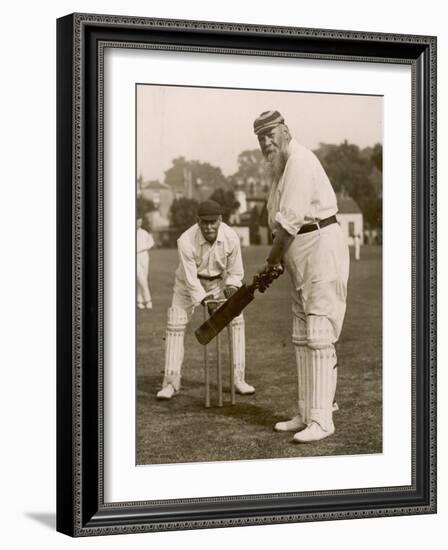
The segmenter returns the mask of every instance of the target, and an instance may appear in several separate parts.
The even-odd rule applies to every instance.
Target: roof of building
[[[164,183],[163,183],[156,180],[154,181],[149,181],[143,182],[141,186],[142,190],[171,190],[170,186]]]
[[[335,196],[337,196],[338,210],[340,214],[345,214],[362,213],[360,208],[353,198],[345,193],[339,193]]]

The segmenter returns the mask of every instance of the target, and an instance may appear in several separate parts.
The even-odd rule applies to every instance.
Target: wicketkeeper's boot
[[[241,394],[242,395],[250,395],[255,393],[255,388],[243,380],[235,380],[234,386],[237,393]]]
[[[171,399],[174,395],[178,393],[175,389],[172,384],[168,384],[159,391],[156,395],[157,399],[163,400],[167,400]]]

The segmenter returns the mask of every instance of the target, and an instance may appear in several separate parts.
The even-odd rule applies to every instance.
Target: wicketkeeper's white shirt
[[[244,274],[239,237],[235,231],[225,223],[221,221],[215,243],[211,244],[204,238],[198,225],[194,225],[182,234],[177,242],[179,257],[179,265],[176,271],[175,282],[176,287],[184,286],[190,297],[193,305],[197,305],[208,295],[204,288],[207,284],[200,280],[199,276],[210,278],[220,276],[222,286],[231,285],[237,287],[241,287]]]

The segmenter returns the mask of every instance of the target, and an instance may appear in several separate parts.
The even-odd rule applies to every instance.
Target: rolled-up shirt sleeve
[[[313,171],[308,163],[301,163],[296,157],[291,157],[286,165],[282,184],[279,204],[277,213],[275,215],[275,222],[291,235],[296,235],[305,221],[305,217],[310,208],[313,179]]]
[[[191,297],[192,301],[195,306],[200,304],[207,294],[198,279],[197,268],[192,251],[178,242],[178,251],[180,262],[180,267],[187,290]]]
[[[239,240],[235,240],[234,245],[227,259],[227,263],[225,284],[229,286],[242,287],[242,281],[244,276],[244,272],[241,252],[241,248]]]

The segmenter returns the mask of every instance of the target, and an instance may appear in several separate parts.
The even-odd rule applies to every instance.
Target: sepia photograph
[[[57,530],[72,537],[298,523],[307,523],[436,513],[436,477],[435,198],[436,186],[435,143],[436,37],[421,35],[395,34],[73,13],[58,20],[58,210],[58,269]]]
[[[138,465],[373,454],[382,453],[382,196],[383,96],[136,84],[136,461]]]

